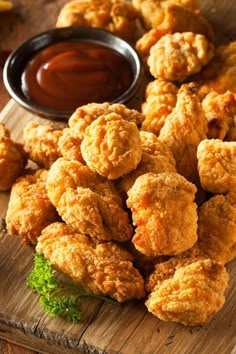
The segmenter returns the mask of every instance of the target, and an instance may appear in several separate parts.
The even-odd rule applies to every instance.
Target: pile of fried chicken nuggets
[[[224,265],[236,258],[236,66],[235,62],[236,42],[214,48],[213,32],[207,20],[201,17],[198,0],[135,0],[130,4],[115,0],[77,0],[66,4],[59,15],[57,26],[84,25],[103,27],[120,35],[134,33],[136,18],[140,17],[146,33],[136,41],[136,48],[141,56],[146,70],[150,70],[152,79],[146,88],[146,94],[140,111],[129,108],[122,104],[92,103],[79,107],[69,119],[67,126],[59,129],[55,124],[42,124],[32,121],[24,127],[24,144],[13,142],[9,131],[4,125],[0,125],[0,190],[12,189],[5,222],[9,233],[19,235],[25,242],[35,246],[36,251],[48,258],[57,270],[69,276],[75,284],[80,284],[88,291],[109,296],[120,302],[146,298],[145,303],[148,310],[162,320],[179,322],[189,326],[207,323],[223,307],[229,276]],[[35,172],[25,169],[28,159],[34,161],[39,167]],[[127,22],[133,29],[127,31]]]

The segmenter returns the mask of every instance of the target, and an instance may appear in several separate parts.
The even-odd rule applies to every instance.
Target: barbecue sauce
[[[74,110],[79,106],[92,102],[100,103],[107,101],[112,101],[122,94],[131,84],[133,77],[131,68],[127,60],[118,53],[110,48],[97,44],[88,42],[68,41],[51,45],[39,51],[29,62],[24,69],[21,80],[22,93],[33,103],[41,106],[45,108],[60,110]]]

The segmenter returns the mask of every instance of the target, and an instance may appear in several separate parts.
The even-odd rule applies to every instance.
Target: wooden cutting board
[[[142,301],[134,301],[118,306],[105,303],[95,300],[87,300],[83,306],[82,316],[83,320],[80,324],[71,324],[62,320],[49,317],[41,309],[38,303],[38,296],[25,286],[26,276],[31,271],[33,264],[33,249],[21,243],[20,238],[7,235],[3,223],[0,227],[0,337],[36,351],[49,354],[69,353],[148,354],[161,353],[202,354],[236,354],[236,260],[227,265],[230,276],[229,288],[226,297],[226,303],[222,309],[207,326],[190,328],[179,324],[162,322],[147,311]],[[213,0],[211,1],[202,1],[202,9],[204,14],[211,22],[217,35],[218,42],[222,43],[236,38],[236,0]],[[41,121],[21,108],[11,100],[0,115],[0,121],[4,122],[11,131],[13,140],[22,141],[22,129],[28,121],[33,120]],[[9,193],[0,192],[0,221],[4,218],[9,198]]]

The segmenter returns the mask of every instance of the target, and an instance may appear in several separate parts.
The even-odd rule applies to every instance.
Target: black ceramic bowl
[[[104,46],[114,50],[124,57],[129,63],[132,73],[133,78],[129,87],[120,95],[111,101],[111,103],[126,103],[134,96],[138,88],[141,75],[141,61],[135,49],[127,42],[107,31],[102,29],[80,26],[82,27],[76,27],[56,28],[40,34],[28,40],[14,50],[8,58],[5,64],[3,74],[3,78],[6,88],[13,99],[19,104],[27,110],[42,117],[50,119],[67,119],[70,117],[74,110],[62,110],[48,109],[37,104],[28,99],[22,90],[22,73],[29,62],[39,51],[51,45],[65,41],[79,41],[90,42]],[[91,97],[91,102],[93,102],[93,97]]]

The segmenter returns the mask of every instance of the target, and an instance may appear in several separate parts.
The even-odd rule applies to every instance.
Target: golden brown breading
[[[176,172],[176,163],[172,153],[168,147],[159,140],[157,136],[150,132],[141,131],[140,135],[142,147],[142,155],[141,160],[136,169],[121,178],[119,182],[119,190],[126,193],[131,188],[135,181],[139,176],[148,172],[160,173],[165,172]]]
[[[223,93],[228,90],[232,92],[236,93],[236,63],[235,59],[236,51],[236,40],[226,45],[222,45],[217,48],[216,52],[214,57],[204,69],[197,77],[197,81],[199,79],[203,86],[202,90],[205,91],[213,90],[219,93]]]
[[[103,177],[94,173],[86,166],[77,161],[70,161],[60,157],[51,167],[48,174],[47,183],[48,196],[56,208],[59,214],[66,223],[73,226],[77,231],[91,236],[99,240],[108,240],[125,241],[131,238],[132,228],[128,219],[128,214],[122,209],[122,202],[111,183]]]
[[[198,242],[199,246],[204,253],[211,259],[225,263],[229,262],[236,257],[236,192],[230,192],[225,195],[217,195],[212,197],[199,208],[198,213],[198,233],[199,237]]]
[[[236,94],[228,91],[222,94],[218,94],[217,92],[213,91],[206,95],[202,102],[202,106],[206,116],[208,123],[208,128],[207,137],[210,139],[218,139],[232,141],[232,140],[236,141]]]
[[[232,191],[236,192],[236,142],[224,142],[219,139],[207,139],[202,141],[199,145],[197,149],[198,167],[201,184],[205,190],[214,194],[219,193],[226,193]]]
[[[58,140],[62,134],[62,130],[50,125],[46,125],[40,124],[34,121],[31,121],[25,126],[24,131],[24,145],[25,149],[29,154],[30,159],[37,163],[39,166],[44,167],[48,169],[51,165],[57,158],[61,156],[60,151],[58,147]]]
[[[196,184],[198,183],[197,159],[196,152],[197,154],[197,147],[201,140],[206,139],[207,125],[207,121],[197,94],[197,89],[194,84],[185,84],[187,85],[182,85],[178,93],[177,102],[176,106],[170,115],[166,118],[165,123],[160,132],[159,139],[169,147],[173,154],[176,161],[177,172],[179,173],[192,182]]]
[[[111,180],[116,179],[128,173],[136,168],[141,159],[142,149],[140,135],[139,131],[135,123],[125,120],[119,115],[115,113],[106,114],[101,116],[94,121],[86,128],[84,137],[81,146],[81,153],[88,167],[93,171]]]
[[[87,290],[95,294],[110,296],[120,302],[122,302],[136,298],[139,299],[145,297],[144,286],[144,280],[138,271],[132,264],[133,257],[130,253],[116,244],[111,242],[99,244],[88,236],[79,233],[71,227],[62,223],[54,223],[43,230],[41,235],[38,240],[36,251],[43,254],[53,265],[58,270],[70,277],[75,284],[83,286]]]
[[[128,121],[133,122],[139,127],[144,119],[144,115],[138,111],[134,109],[128,109],[125,105],[121,104],[111,104],[107,102],[103,103],[90,103],[86,105],[80,107],[73,113],[69,119],[69,125],[71,129],[64,129],[62,135],[58,143],[60,149],[63,156],[68,159],[74,159],[84,163],[84,161],[80,149],[80,145],[84,137],[85,129],[94,121],[102,115],[106,115],[111,113],[115,113],[119,115],[124,119]]]
[[[205,36],[191,32],[182,32],[184,33],[175,32],[177,33],[164,35],[156,44],[151,47],[149,56],[147,62],[151,73],[155,78],[159,78],[171,81],[176,81],[183,82],[188,77],[200,71],[211,59],[214,53],[214,47],[212,43],[207,40]]]
[[[10,189],[15,181],[23,172],[28,160],[28,156],[24,149],[22,144],[14,142],[11,138],[10,133],[8,129],[4,124],[0,123],[0,191],[5,191]]]
[[[143,114],[138,111],[134,109],[130,109],[122,104],[111,104],[107,102],[102,103],[90,103],[84,106],[80,106],[72,115],[69,120],[69,124],[70,128],[76,129],[77,133],[82,141],[86,127],[88,126],[101,115],[106,115],[110,113],[115,113],[121,115],[123,119],[133,122],[138,126],[140,125],[145,118]]]
[[[76,130],[71,128],[64,128],[62,132],[62,134],[58,141],[58,146],[60,150],[62,156],[68,160],[76,160],[81,162],[84,163],[84,161],[81,153],[80,146],[82,140],[81,139],[78,135]]]
[[[174,0],[132,0],[132,4],[139,12],[141,17],[142,23],[145,29],[148,30],[152,28],[159,28],[159,27],[167,29],[170,31],[176,26],[176,18],[174,18],[174,24],[172,24],[173,20],[170,14],[172,6],[180,8],[185,15],[190,14],[194,15],[199,13],[200,7],[199,0],[186,0],[188,1]],[[180,25],[180,20],[178,15],[177,20],[178,25]],[[184,17],[182,14],[182,21],[184,21]],[[190,22],[188,26],[191,26]]]
[[[38,170],[33,174],[20,177],[15,183],[12,188],[6,216],[6,223],[9,234],[19,235],[25,243],[35,244],[37,243],[37,239],[43,228],[51,223],[60,220],[55,208],[50,201],[47,195],[46,186],[47,170]]]
[[[160,319],[166,321],[180,322],[187,326],[201,325],[209,322],[212,318],[222,307],[225,301],[225,292],[228,286],[228,274],[223,264],[208,259],[198,261],[184,267],[177,269],[172,278],[168,279],[162,281],[149,296],[146,304],[148,311],[152,313]]]
[[[154,270],[148,277],[145,282],[145,288],[147,292],[152,292],[156,287],[157,289],[164,280],[172,278],[177,269],[185,266],[200,260],[208,258],[200,249],[197,242],[193,247],[186,251],[178,255],[172,257],[165,261],[161,263],[157,263]]]
[[[125,1],[115,0],[74,0],[65,4],[62,8],[60,12],[56,23],[56,27],[79,26],[89,26],[102,28],[108,30],[121,37],[129,41],[134,40],[137,27],[136,22],[138,18],[137,12],[133,6]]]
[[[165,122],[166,117],[172,112],[176,104],[178,90],[177,86],[170,82],[161,79],[157,79],[151,82],[146,86],[145,100],[142,105],[142,112],[145,116],[145,118],[141,125],[141,129],[145,131],[150,131],[158,136]]]
[[[132,241],[138,250],[148,256],[171,255],[178,254],[192,247],[197,240],[197,216],[196,205],[194,202],[196,187],[182,176],[173,172],[156,174],[150,172],[138,177],[132,187],[128,192],[127,206],[131,209],[132,213],[133,222],[136,227],[134,236]]]

